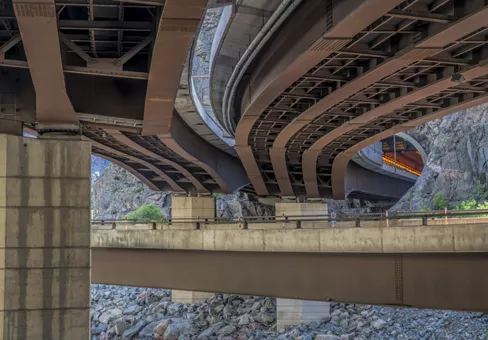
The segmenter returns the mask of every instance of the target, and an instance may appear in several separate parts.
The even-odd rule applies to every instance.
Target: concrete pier
[[[285,299],[277,299],[277,329],[279,330],[283,329],[287,326],[297,325],[303,323],[318,321],[330,315],[330,304],[327,302],[322,302],[301,300]],[[299,216],[304,217],[308,216],[325,215],[328,213],[328,205],[324,203],[305,203],[283,202],[275,203],[276,216],[281,216],[285,215],[290,216]]]
[[[19,340],[47,339],[52,340],[87,340],[90,336],[89,311],[90,301],[90,149],[88,141],[42,140],[10,135],[0,135],[0,254],[2,261],[0,272],[1,308],[0,325],[0,339]]]
[[[214,293],[210,293],[194,291],[178,290],[172,290],[171,294],[172,300],[172,301],[177,302],[188,304],[192,304],[201,301],[205,300],[209,297],[213,295],[214,295]]]
[[[180,222],[186,220],[186,219],[191,220],[209,218],[215,217],[215,199],[212,197],[197,197],[177,196],[173,196],[172,201],[172,218]],[[172,301],[190,304],[204,300],[213,295],[213,293],[179,290],[172,290]],[[174,228],[185,229],[195,229],[195,223],[177,223]]]
[[[281,330],[289,326],[294,326],[303,323],[307,323],[321,320],[329,316],[330,316],[330,304],[327,302],[298,300],[292,299],[277,299],[277,330]]]

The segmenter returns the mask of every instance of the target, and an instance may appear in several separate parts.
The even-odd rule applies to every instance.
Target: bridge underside
[[[174,107],[184,65],[207,5],[215,5],[215,1],[197,0],[178,1],[174,0],[146,3],[111,2],[91,1],[84,3],[73,1],[64,2],[45,0],[40,3],[15,0],[0,9],[3,24],[0,28],[0,69],[2,73],[0,84],[0,125],[6,126],[5,120],[21,123],[33,134],[81,134],[83,138],[92,141],[94,154],[107,158],[126,168],[155,190],[167,190],[180,193],[208,194],[212,192],[230,193],[247,184],[248,180],[238,160],[207,143],[182,120]]]
[[[222,293],[229,293],[299,299],[402,306],[439,309],[452,309],[488,312],[488,274],[485,269],[488,264],[488,254],[482,253],[447,254],[333,254],[297,253],[227,252],[168,250],[117,249],[92,248],[92,282],[96,283],[178,289]]]
[[[94,144],[93,152],[123,166],[154,189],[193,194],[228,193],[244,188],[261,196],[270,196],[344,199],[348,194],[368,197],[398,197],[398,189],[406,186],[390,184],[391,191],[370,184],[367,170],[364,178],[350,174],[350,160],[361,148],[427,121],[488,101],[488,6],[485,0],[370,0],[284,1],[280,13],[289,15],[286,20],[276,20],[275,27],[268,27],[273,34],[257,53],[245,54],[254,60],[236,64],[233,72],[241,72],[242,77],[231,75],[228,79],[239,79],[230,93],[223,93],[219,119],[236,128],[235,135],[238,159],[206,142],[180,115],[192,104],[189,92],[189,54],[206,8],[213,4],[230,3],[201,0],[172,0],[149,2],[74,2],[14,0],[1,8],[0,43],[0,131],[21,131],[10,122],[17,122],[39,134],[79,134]]]
[[[343,200],[349,192],[346,169],[352,157],[364,147],[399,132],[407,130],[424,122],[488,101],[488,4],[484,1],[391,0],[348,0],[316,2],[305,0],[273,37],[273,43],[263,49],[238,86],[239,95],[230,102],[226,120],[236,121],[236,149],[257,193],[263,195],[274,193],[284,196],[322,197],[331,191],[334,198]]]

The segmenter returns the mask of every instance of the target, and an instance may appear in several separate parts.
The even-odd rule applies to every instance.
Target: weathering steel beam
[[[294,82],[325,58],[345,46],[353,36],[376,21],[381,16],[403,2],[402,0],[368,0],[361,3],[346,17],[323,35],[320,39],[285,69],[268,82],[266,86],[258,93],[254,97],[252,101],[244,111],[236,131],[236,149],[257,194],[265,196],[269,195],[252,150],[248,143],[249,135],[254,124],[269,105]],[[325,48],[317,48],[318,44],[322,44],[327,44]],[[283,176],[283,173],[278,173],[277,177]]]
[[[23,43],[36,95],[36,119],[38,123],[47,124],[78,124],[79,122],[75,111],[67,94],[64,78],[58,30],[54,0],[44,0],[35,3],[18,0],[14,0],[13,4]]]
[[[198,193],[209,193],[209,190],[206,189],[189,171],[179,164],[175,162],[161,156],[145,148],[132,140],[117,130],[109,129],[105,129],[106,132],[121,143],[147,156],[158,160],[164,164],[171,166],[188,179],[195,187]]]
[[[340,153],[335,159],[332,166],[332,181],[333,199],[345,199],[346,193],[346,180],[345,178],[347,166],[352,158],[358,151],[371,144],[391,136],[400,132],[406,131],[426,122],[443,117],[443,116],[488,102],[488,93],[475,98],[436,112],[410,121],[396,126],[366,139],[356,144],[350,148]]]
[[[344,85],[324,98],[301,114],[285,127],[275,140],[270,152],[271,159],[275,172],[280,174],[277,178],[280,188],[284,194],[293,195],[293,190],[287,173],[286,158],[286,146],[290,139],[304,127],[322,114],[360,91],[409,65],[426,58],[440,53],[445,46],[486,25],[488,20],[488,5],[483,9],[471,14],[448,26],[443,30],[431,37],[426,38],[415,45],[401,51],[394,57],[384,62],[375,68]],[[304,170],[304,179],[309,197],[319,197],[316,176],[311,176],[316,164],[311,162],[319,156],[315,151],[306,151],[302,163]],[[318,140],[310,150],[319,149],[321,150],[336,138],[341,136],[346,127],[342,126]],[[360,115],[355,121],[361,121]]]

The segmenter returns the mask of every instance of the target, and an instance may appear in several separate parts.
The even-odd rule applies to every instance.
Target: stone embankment
[[[417,339],[434,340],[463,339],[467,340],[488,339],[488,314],[448,311],[440,311],[343,304],[332,304],[330,318],[307,325],[301,325],[279,332],[275,332],[276,316],[276,306],[275,299],[259,297],[227,295],[218,294],[209,298],[205,301],[189,305],[172,302],[169,290],[92,285],[92,308],[91,312],[92,340],[124,339],[195,340],[262,340],[266,339],[287,340],[348,340],[385,339],[398,340]]]

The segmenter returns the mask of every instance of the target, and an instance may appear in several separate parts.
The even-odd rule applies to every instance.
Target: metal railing
[[[300,215],[264,216],[251,216],[236,218],[215,217],[179,218],[157,220],[145,219],[98,219],[92,220],[92,226],[110,226],[116,230],[117,224],[130,225],[143,224],[150,225],[152,230],[156,230],[158,224],[167,225],[192,225],[196,230],[201,229],[202,225],[215,224],[233,224],[237,225],[242,229],[248,229],[249,223],[283,223],[283,228],[289,223],[296,223],[295,229],[302,229],[302,222],[327,222],[333,224],[340,222],[354,222],[354,227],[361,227],[362,222],[373,221],[380,221],[385,222],[385,227],[390,227],[391,223],[404,220],[411,220],[420,219],[423,226],[428,226],[428,219],[434,219],[439,218],[443,219],[445,224],[448,224],[449,218],[467,218],[488,217],[488,210],[436,210],[438,211],[402,212],[366,213],[357,214],[349,213],[344,217],[333,217],[329,214],[304,216]]]

